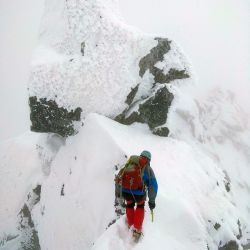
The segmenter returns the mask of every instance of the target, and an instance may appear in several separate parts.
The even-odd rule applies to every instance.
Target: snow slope
[[[33,187],[34,181],[36,184],[37,177],[41,176],[41,170],[37,154],[36,147],[36,143],[38,138],[38,134],[27,133],[15,139],[12,139],[0,144],[0,153],[1,165],[0,172],[1,170],[0,179],[1,186],[0,189],[0,205],[1,203],[0,210],[0,238],[4,237],[3,236],[3,232],[10,232],[15,231],[17,225],[17,221],[16,216],[19,212],[23,204],[24,199],[28,191]]]
[[[21,231],[16,230],[15,226],[19,223],[16,216],[31,189],[40,183],[41,191],[39,202],[29,209],[39,238],[40,249],[153,249],[163,249],[167,246],[171,249],[205,250],[209,244],[209,249],[215,249],[232,239],[243,243],[247,243],[248,215],[246,207],[241,204],[249,192],[243,186],[241,194],[246,194],[241,198],[236,196],[232,187],[233,192],[227,192],[225,184],[226,177],[220,164],[203,149],[197,145],[188,143],[180,139],[168,138],[163,138],[153,135],[146,126],[139,124],[124,126],[97,114],[89,114],[86,119],[84,125],[77,136],[69,138],[64,142],[50,135],[39,135],[29,134],[7,143],[14,149],[9,151],[10,146],[2,145],[1,151],[3,155],[7,155],[6,161],[1,161],[1,183],[8,183],[4,188],[1,184],[1,204],[5,204],[5,209],[1,208],[0,220],[5,222],[0,229],[2,249],[19,249],[18,245],[29,242],[29,237],[21,238]],[[126,228],[123,216],[117,222],[109,227],[110,223],[116,218],[114,206],[114,177],[117,167],[120,168],[126,161],[126,156],[133,154],[138,154],[145,149],[152,151],[152,165],[159,183],[159,193],[156,201],[155,222],[151,223],[149,211],[147,207],[143,241],[134,246],[130,239],[130,233]],[[21,176],[19,181],[18,192],[12,185],[17,179],[17,165]],[[11,246],[13,240],[7,240],[7,235],[20,235],[15,240],[15,247]],[[16,164],[21,161],[23,155],[30,155],[25,160],[27,168]],[[240,234],[238,220],[241,224],[240,229],[242,234],[239,240],[235,237]],[[18,154],[19,146],[25,143],[26,146]],[[248,172],[238,169],[243,178]],[[221,225],[219,230],[214,227],[217,222]],[[229,166],[229,173],[234,170],[234,166]],[[15,159],[11,158],[11,152],[15,152]],[[16,196],[4,195],[8,193]],[[6,209],[11,206],[11,210]]]

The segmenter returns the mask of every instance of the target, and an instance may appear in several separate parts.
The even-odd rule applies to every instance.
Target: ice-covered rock
[[[173,99],[173,95],[169,89],[169,85],[175,80],[187,79],[191,77],[190,67],[180,50],[174,42],[164,38],[160,38],[145,34],[125,24],[119,14],[118,7],[118,1],[96,0],[54,0],[45,2],[45,11],[41,28],[40,43],[33,58],[29,87],[30,104],[31,112],[32,130],[40,132],[54,132],[64,136],[72,135],[77,132],[82,119],[90,112],[97,112],[125,124],[131,124],[135,122],[147,123],[153,132],[160,135],[167,136],[168,132],[166,125],[168,109]]]

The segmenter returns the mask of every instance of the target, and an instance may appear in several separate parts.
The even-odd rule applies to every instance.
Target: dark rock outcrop
[[[150,98],[139,106],[139,111],[140,117],[143,122],[148,124],[151,129],[165,124],[166,123],[168,110],[170,106],[173,99],[173,94],[172,94],[168,91],[167,87],[163,87],[157,91],[155,95]]]
[[[139,105],[138,111],[133,111],[130,115],[126,116],[129,110],[125,110],[122,114],[116,117],[115,120],[123,124],[129,125],[135,122],[143,123],[148,124],[149,128],[155,132],[153,133],[162,136],[167,136],[169,132],[167,128],[161,128],[155,129],[165,124],[167,120],[167,113],[173,99],[173,94],[168,91],[167,87],[163,87],[158,90],[154,95]]]
[[[81,113],[81,107],[74,110],[68,111],[67,109],[59,107],[55,101],[44,98],[37,100],[37,97],[34,96],[29,98],[30,114],[30,119],[32,123],[31,130],[35,132],[51,132],[56,133],[64,137],[70,136],[75,134],[76,132],[73,125],[73,121],[80,121]]]
[[[239,248],[238,243],[237,245],[236,241],[232,241],[234,240],[230,241],[226,244],[223,246],[218,248],[218,250],[238,250]]]
[[[39,250],[41,249],[39,241],[38,233],[35,227],[35,225],[32,218],[31,212],[33,208],[36,204],[40,202],[41,190],[41,185],[39,184],[28,194],[27,199],[27,201],[23,206],[21,210],[18,215],[19,219],[19,228],[18,228],[20,233],[18,243],[20,246],[22,250]]]
[[[81,45],[81,52],[82,56],[84,56],[85,44],[85,42],[82,42]]]
[[[132,104],[137,92],[138,92],[139,87],[139,83],[136,87],[132,88],[130,93],[129,93],[125,102],[126,104],[131,105]]]
[[[145,73],[148,69],[153,75],[155,64],[160,61],[163,61],[164,57],[165,54],[170,51],[171,47],[170,48],[171,41],[165,38],[155,38],[158,42],[157,46],[151,49],[149,54],[148,54],[140,60],[139,64],[140,70],[139,74],[142,78]]]
[[[24,205],[19,214],[20,220],[20,227],[19,229],[21,233],[20,245],[22,250],[40,250],[41,248],[39,242],[38,234],[35,228],[31,215],[31,213],[26,203]]]
[[[153,67],[153,69],[152,73],[154,76],[155,82],[160,83],[169,83],[174,80],[178,79],[182,79],[190,77],[189,76],[186,72],[185,70],[179,70],[172,68],[171,68],[167,74],[164,74],[162,70],[155,67]]]
[[[166,127],[162,127],[158,128],[153,129],[152,133],[153,131],[153,135],[154,134],[159,136],[166,137],[169,135],[169,129]]]
[[[185,69],[181,70],[170,68],[167,74],[164,74],[162,69],[160,69],[155,66],[157,62],[162,62],[164,59],[164,55],[168,53],[171,49],[171,43],[168,39],[162,38],[155,38],[158,43],[155,47],[151,49],[149,53],[140,60],[139,65],[139,73],[140,77],[143,77],[147,70],[154,76],[154,83],[153,83],[150,91],[147,96],[137,96],[137,95],[142,83],[131,89],[131,92],[129,93],[125,102],[129,106],[122,113],[115,117],[115,120],[123,124],[129,125],[135,122],[143,123],[148,124],[149,128],[151,129],[153,134],[165,137],[167,137],[169,133],[169,129],[163,126],[167,120],[168,111],[174,97],[172,93],[170,93],[165,84],[172,82],[174,80],[188,78],[190,77]],[[157,89],[157,84],[162,84],[164,87]],[[138,109],[132,112],[130,111],[138,105]]]
[[[250,243],[249,243],[245,245],[244,244],[243,249],[246,250],[250,249]]]
[[[214,226],[215,230],[220,230],[218,229],[222,226],[220,224],[216,222]]]
[[[143,76],[147,70],[154,76],[155,83],[169,83],[174,80],[179,79],[189,78],[190,77],[184,68],[184,70],[179,70],[172,68],[171,68],[167,74],[164,74],[162,70],[154,66],[158,62],[159,62],[163,61],[164,57],[164,55],[170,51],[171,49],[171,41],[165,38],[155,38],[158,42],[157,46],[151,49],[149,54],[148,54],[140,60],[139,65],[140,69],[139,74],[142,78]]]

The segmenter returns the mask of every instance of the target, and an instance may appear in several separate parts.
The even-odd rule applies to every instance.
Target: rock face
[[[34,96],[29,98],[29,103],[31,112],[30,119],[32,123],[31,130],[37,132],[53,132],[58,134],[64,137],[67,136],[73,135],[75,132],[73,125],[73,121],[80,121],[81,108],[76,108],[78,109],[69,111],[66,109],[58,106],[54,100],[47,101],[45,97],[38,100]]]
[[[162,136],[168,136],[168,129],[165,127],[159,127],[166,123],[168,110],[170,106],[173,99],[173,95],[168,90],[166,86],[162,88],[158,88],[160,89],[153,95],[145,101],[140,104],[138,110],[133,112],[129,115],[129,109],[127,109],[120,115],[116,117],[116,120],[121,123],[129,125],[135,122],[146,123],[148,124],[149,128],[153,130],[155,134]]]
[[[171,67],[171,65],[168,65],[169,69],[167,73],[164,73],[163,69],[161,69],[155,65],[158,63],[164,61],[164,55],[168,53],[171,49],[171,43],[172,42],[167,39],[161,38],[155,38],[155,40],[158,41],[158,45],[151,49],[149,54],[148,54],[140,60],[139,65],[140,69],[139,74],[142,78],[144,74],[145,74],[147,70],[154,76],[154,82],[157,83],[168,83],[174,80],[178,79],[189,78],[189,76],[185,69],[183,70],[179,70]]]
[[[218,250],[238,250],[239,249],[238,245],[235,241],[231,241],[229,242],[223,246],[218,248]]]
[[[172,40],[164,39],[143,34],[124,24],[118,12],[118,1],[90,0],[80,1],[70,0],[66,1],[60,0],[46,1],[46,9],[41,28],[40,44],[37,49],[33,60],[29,87],[31,118],[32,125],[31,130],[41,132],[52,132],[60,134],[64,137],[75,134],[77,130],[77,121],[80,122],[89,112],[95,112],[109,117],[125,124],[131,124],[135,122],[146,123],[153,133],[163,136],[167,136],[168,132],[166,125],[168,111],[174,96],[170,93],[168,85],[174,84],[174,81],[183,81],[191,76],[189,66],[184,57]]]
[[[33,208],[40,200],[41,189],[41,185],[38,185],[37,187],[30,192],[29,192],[26,203],[23,206],[21,210],[18,215],[19,219],[19,227],[18,225],[19,235],[17,239],[16,238],[17,241],[18,249],[29,250],[39,250],[41,249],[38,236],[38,233],[36,229],[33,221],[31,212]]]

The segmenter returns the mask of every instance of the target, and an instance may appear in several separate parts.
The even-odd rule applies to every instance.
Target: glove
[[[150,210],[153,210],[155,207],[155,202],[148,202],[148,203]]]

